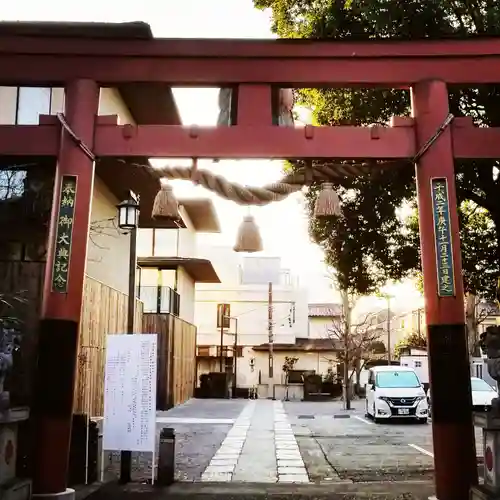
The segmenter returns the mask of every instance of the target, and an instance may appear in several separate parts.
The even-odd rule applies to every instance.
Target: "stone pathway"
[[[248,402],[202,475],[202,481],[213,482],[284,483],[308,483],[309,479],[298,445],[281,401],[253,400]]]
[[[233,426],[222,443],[219,449],[210,461],[209,465],[203,473],[201,479],[205,481],[226,482],[231,480],[238,461],[241,455],[250,425],[251,419],[255,409],[256,404],[256,400],[250,400],[247,404],[236,420]]]
[[[274,434],[278,473],[279,482],[294,483],[309,483],[309,478],[304,463],[302,459],[297,441],[295,437],[281,401],[276,401],[274,404]]]

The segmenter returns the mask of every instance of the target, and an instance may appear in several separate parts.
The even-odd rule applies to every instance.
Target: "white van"
[[[422,423],[427,423],[428,415],[428,406],[426,394],[418,377],[412,368],[399,366],[378,366],[370,369],[366,386],[366,414],[376,422],[386,419],[397,418],[413,418]]]

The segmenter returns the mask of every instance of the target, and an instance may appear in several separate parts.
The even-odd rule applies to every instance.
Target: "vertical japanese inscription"
[[[61,182],[61,186],[59,202],[55,247],[52,277],[52,291],[59,293],[67,293],[73,229],[74,215],[77,185],[77,176],[63,176]]]
[[[437,286],[438,296],[443,297],[451,297],[455,295],[455,287],[453,261],[452,237],[451,230],[447,178],[432,178],[431,181],[435,242],[437,265]]]

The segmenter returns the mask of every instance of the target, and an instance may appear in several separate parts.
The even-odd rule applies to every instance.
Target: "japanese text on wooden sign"
[[[77,183],[77,176],[62,176],[57,225],[55,247],[52,277],[52,291],[60,293],[66,293],[68,286],[69,270],[74,217]]]
[[[453,253],[448,192],[447,178],[431,178],[431,184],[434,226],[437,266],[437,280],[438,296],[443,297],[451,297],[455,295],[455,287],[453,263]]]

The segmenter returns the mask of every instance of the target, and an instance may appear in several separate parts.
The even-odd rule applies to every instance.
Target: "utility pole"
[[[274,399],[274,384],[273,377],[274,379],[273,360],[273,287],[272,282],[269,282],[268,289],[268,332],[269,338],[268,342],[269,348],[269,393],[271,398]]]
[[[391,363],[391,321],[390,317],[391,313],[390,304],[391,296],[387,295],[387,325],[388,347],[388,365],[392,364]]]
[[[224,328],[225,312],[225,308],[224,304],[221,304],[220,307],[219,315],[220,321],[220,360],[219,358],[220,364],[220,372],[223,373],[224,371],[224,357],[223,352],[224,354]]]
[[[233,349],[233,367],[234,371],[233,382],[233,397],[234,399],[236,393],[237,387],[237,369],[238,347],[238,318],[234,316],[235,326],[234,340]]]

